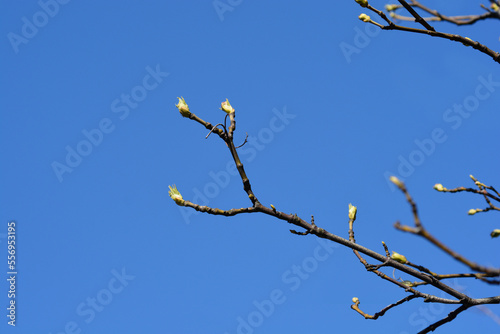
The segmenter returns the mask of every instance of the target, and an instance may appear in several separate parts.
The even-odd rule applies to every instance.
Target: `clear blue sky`
[[[498,227],[498,213],[468,216],[468,209],[485,206],[482,199],[469,194],[439,194],[431,188],[437,182],[449,187],[472,185],[469,174],[499,188],[500,67],[488,57],[458,43],[399,32],[379,32],[356,18],[363,11],[353,0],[303,2],[222,0],[227,10],[219,14],[211,1],[63,1],[3,1],[0,20],[2,65],[1,88],[1,190],[0,244],[2,256],[0,290],[0,333],[367,333],[414,333],[447,314],[453,308],[413,301],[390,311],[377,321],[366,320],[349,308],[353,296],[360,298],[362,309],[372,314],[405,295],[403,291],[365,271],[349,249],[320,243],[313,237],[291,235],[288,224],[259,214],[224,218],[180,210],[168,196],[168,186],[175,183],[185,199],[225,209],[249,206],[239,179],[226,171],[230,156],[224,143],[197,124],[181,117],[174,105],[182,95],[194,113],[215,124],[224,120],[220,105],[227,97],[236,110],[236,142],[242,142],[246,132],[252,140],[240,152],[255,192],[262,203],[307,219],[314,214],[317,225],[347,238],[348,203],[358,206],[355,238],[361,244],[383,253],[381,242],[412,260],[442,273],[463,272],[467,269],[416,237],[393,230],[395,220],[411,224],[411,214],[403,195],[388,185],[387,175],[397,175],[404,179],[420,208],[423,223],[440,239],[476,262],[498,267],[498,240],[488,237],[491,230]],[[468,333],[479,327],[484,334],[500,330],[500,306],[466,312],[454,322],[441,328],[440,333]],[[16,327],[7,325],[7,223],[15,219],[17,227]],[[459,33],[498,49],[498,22],[480,22],[472,27],[457,27],[444,23],[434,25],[443,31]],[[432,6],[450,15],[481,13],[480,1],[460,2],[434,1]],[[471,279],[451,284],[477,298],[498,294],[498,289],[487,289]],[[386,2],[373,1],[380,9]]]

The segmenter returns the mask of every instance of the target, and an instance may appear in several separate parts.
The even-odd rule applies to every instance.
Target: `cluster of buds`
[[[175,105],[183,117],[191,117],[191,113],[187,104],[183,97],[178,98],[179,102]],[[182,196],[174,184],[173,186],[169,186],[169,196],[179,205],[184,205],[184,201]],[[222,102],[220,109],[224,111],[229,114],[236,112],[229,102],[227,98],[226,101]],[[274,206],[271,207],[275,210]]]
[[[179,101],[178,100],[178,104],[174,105],[176,106],[183,117],[190,117],[191,113],[187,104],[184,98],[182,97],[178,97]],[[235,110],[230,104],[228,100],[229,99],[225,99],[227,100],[221,103],[221,108],[219,108],[229,114],[233,112],[235,112]]]

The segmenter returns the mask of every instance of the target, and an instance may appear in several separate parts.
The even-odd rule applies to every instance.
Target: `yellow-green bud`
[[[413,285],[413,283],[411,281],[407,280],[403,280],[402,283],[407,286],[410,287],[414,286]]]
[[[355,0],[357,3],[363,7],[367,7],[368,5],[368,1],[366,0]]]
[[[391,4],[393,5],[386,4],[385,7],[386,11],[390,12],[396,10],[398,7],[398,5]]]
[[[496,229],[492,231],[490,235],[491,235],[492,238],[495,238],[500,236],[500,229]]]
[[[473,215],[477,213],[477,210],[475,209],[471,209],[468,211],[468,215]]]
[[[402,181],[400,181],[397,177],[393,176],[391,176],[390,179],[391,182],[395,184],[398,188],[403,189],[404,185]]]
[[[179,191],[177,189],[175,185],[172,186],[169,186],[169,195],[178,205],[182,205],[184,202],[183,198]]]
[[[359,299],[357,297],[353,297],[352,300],[353,303],[359,303]]]
[[[367,15],[363,13],[364,14],[360,14],[358,18],[364,22],[370,22],[371,20],[370,16]]]
[[[395,252],[392,252],[391,258],[396,261],[400,263],[405,264],[407,261],[406,257],[402,255]]]
[[[479,187],[485,187],[486,189],[486,185],[478,181],[475,181],[475,185]]]
[[[349,219],[351,220],[355,220],[356,218],[357,211],[357,207],[352,205],[353,204],[349,204]]]
[[[189,117],[191,114],[188,106],[183,97],[177,99],[179,99],[178,105],[177,103],[176,106],[183,117]]]
[[[493,3],[491,5],[491,9],[495,11],[499,11],[499,6],[497,4]]]
[[[444,188],[442,184],[435,184],[433,188],[436,190],[441,192],[442,191],[446,190],[446,188]]]
[[[229,114],[230,113],[235,111],[235,110],[230,104],[228,100],[229,99],[225,99],[227,100],[221,103],[221,108],[219,108]]]

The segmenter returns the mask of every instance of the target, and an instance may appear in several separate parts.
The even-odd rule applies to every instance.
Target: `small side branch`
[[[190,207],[197,211],[202,212],[208,213],[214,215],[233,216],[244,213],[248,213],[259,212],[258,208],[253,207],[241,208],[236,209],[224,210],[216,208],[212,208],[207,206],[199,205],[186,200],[184,200],[182,206]]]
[[[427,21],[445,21],[454,24],[458,26],[465,25],[471,25],[481,20],[492,19],[500,19],[500,14],[495,10],[491,10],[482,5],[481,7],[487,11],[485,13],[478,15],[447,16],[442,14],[436,10],[433,10],[423,5],[418,1],[410,1],[409,6],[417,8],[431,15],[430,17],[423,18]],[[391,17],[398,20],[407,21],[412,21],[413,17],[406,16],[397,14],[397,10],[404,6],[394,6],[390,7],[391,11]]]
[[[457,252],[451,249],[428,232],[421,223],[418,213],[417,207],[415,203],[406,188],[403,182],[394,177],[391,177],[391,181],[402,191],[411,207],[414,218],[415,227],[411,227],[406,225],[401,225],[399,221],[394,224],[395,228],[401,231],[411,233],[422,237],[430,242],[458,261],[466,265],[472,270],[494,276],[500,276],[500,268],[491,268],[483,266],[469,260]]]
[[[399,0],[399,1],[406,10],[415,18],[415,22],[419,23],[420,24],[425,28],[430,31],[435,31],[435,29],[426,22],[426,20],[421,17],[407,2],[403,0]]]
[[[419,334],[425,334],[435,330],[436,329],[442,325],[446,323],[450,322],[454,319],[462,312],[474,305],[464,304],[459,307],[453,311],[449,313],[446,317],[432,324],[423,330],[418,333]]]
[[[354,310],[360,314],[366,319],[370,319],[375,320],[381,316],[382,316],[390,309],[418,297],[415,295],[410,295],[398,301],[385,307],[381,310],[373,315],[370,315],[362,311],[359,307],[360,302],[358,298],[353,298],[353,299],[354,304],[350,307]]]
[[[389,5],[391,16],[391,18],[395,18],[394,10],[405,7],[412,15],[412,19],[422,25],[426,29],[420,29],[398,25],[391,21],[383,11],[379,10],[368,4],[365,7],[377,14],[380,18],[387,22],[387,26],[374,21],[364,14],[360,15],[360,19],[367,23],[373,24],[384,30],[395,30],[427,35],[440,38],[447,39],[451,41],[459,42],[466,46],[469,46],[491,57],[495,62],[500,63],[500,53],[492,50],[480,43],[469,38],[454,34],[450,34],[437,31],[431,26],[428,24],[427,19],[422,18],[412,7],[417,7],[418,2],[414,1],[410,4],[405,1],[400,0],[401,6]],[[484,17],[500,18],[499,14],[496,10],[495,12],[490,12]],[[407,20],[411,20],[408,17]]]

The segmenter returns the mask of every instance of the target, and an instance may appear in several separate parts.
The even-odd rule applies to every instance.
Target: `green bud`
[[[468,215],[473,215],[477,213],[478,211],[475,209],[471,209],[468,211]]]
[[[221,103],[221,108],[219,108],[229,114],[230,113],[235,111],[235,110],[230,104],[228,100],[229,99],[225,99],[227,100]]]
[[[357,211],[357,207],[356,207],[351,204],[349,204],[349,219],[351,220],[355,220],[356,218]]]
[[[391,258],[396,261],[400,263],[405,264],[407,261],[406,257],[402,255],[395,252],[392,252]]]
[[[175,204],[182,205],[184,202],[183,197],[177,189],[175,185],[172,186],[169,186],[169,196],[177,203]]]
[[[444,188],[442,184],[435,184],[433,188],[436,190],[441,192],[442,191],[446,190],[446,188]]]
[[[370,22],[371,20],[370,16],[367,15],[363,13],[361,14],[360,14],[358,18],[364,22]]]
[[[403,189],[404,187],[404,186],[403,182],[398,179],[397,177],[393,176],[391,176],[390,179],[391,182],[395,184],[398,188]]]
[[[359,5],[363,7],[367,7],[368,5],[368,1],[366,0],[355,0]]]
[[[179,99],[178,105],[177,103],[176,106],[183,117],[189,117],[191,114],[188,106],[183,97],[177,99]]]

